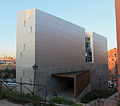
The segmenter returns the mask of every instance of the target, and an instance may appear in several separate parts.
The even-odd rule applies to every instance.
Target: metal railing
[[[29,93],[34,95],[38,95],[38,93],[35,93],[42,87],[44,90],[44,99],[46,103],[47,91],[47,86],[45,85],[33,84],[29,83],[15,82],[3,80],[1,80],[0,83],[0,92],[2,92],[3,88],[3,86],[5,90],[10,91],[14,91],[12,92],[17,91],[19,91],[21,93],[27,93],[25,92],[26,90],[28,94],[29,91]],[[33,91],[32,89],[29,89],[33,87],[33,86],[37,88],[38,88],[37,91]],[[42,96],[43,98],[43,95]]]

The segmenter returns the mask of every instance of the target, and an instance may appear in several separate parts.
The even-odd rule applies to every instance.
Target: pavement
[[[119,93],[116,93],[114,94],[110,97],[106,99],[102,99],[104,98],[97,100],[93,101],[87,104],[86,106],[117,106],[118,94]]]
[[[6,100],[0,100],[0,106],[22,106],[24,105],[16,104],[15,104]]]
[[[104,106],[117,106],[118,94],[118,92],[114,94],[110,97],[106,99],[102,99],[102,100],[104,104]]]

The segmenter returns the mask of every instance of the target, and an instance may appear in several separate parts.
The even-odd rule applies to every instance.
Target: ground
[[[100,100],[101,101],[103,102],[104,105],[103,106],[118,106],[116,105],[117,102],[116,102],[116,99],[118,99],[118,93],[116,93],[107,99],[102,99]],[[0,106],[24,106],[19,104],[15,104],[10,102],[6,100],[0,100]],[[93,101],[87,104],[82,106],[94,106],[94,102]],[[96,101],[96,106],[99,106],[97,101]],[[102,106],[101,102],[100,102],[101,106]],[[24,105],[25,106],[25,105]],[[27,106],[27,105],[26,106]]]
[[[1,100],[0,102],[0,106],[22,106],[24,105],[16,104],[12,103],[7,101],[8,100]]]
[[[110,97],[106,99],[100,99],[100,102],[99,102],[101,105],[102,106],[102,102],[103,104],[103,106],[117,106],[116,102],[117,103],[116,99],[117,101],[118,97],[118,93],[113,94],[111,97]],[[88,106],[90,106],[92,104],[93,106],[94,102],[93,101],[89,103],[88,102]],[[100,106],[98,104],[98,101],[95,101],[95,104],[97,104],[96,106]]]

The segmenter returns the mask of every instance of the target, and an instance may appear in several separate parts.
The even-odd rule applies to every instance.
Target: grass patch
[[[56,103],[57,104],[61,104],[73,106],[82,106],[78,104],[77,104],[71,100],[68,99],[63,97],[56,97],[58,98],[54,97],[52,97],[48,99],[48,102],[53,105],[50,106],[55,106],[52,104]]]
[[[111,91],[105,90],[101,91],[97,90],[90,92],[86,94],[82,99],[81,97],[81,102],[83,103],[87,103],[92,101],[98,98],[107,98],[114,94],[114,93],[118,91],[114,90],[109,90]]]
[[[28,94],[16,92],[8,91],[2,91],[0,94],[0,99],[2,100],[3,99],[7,99],[7,100],[16,104],[23,104],[21,105],[28,104],[30,100],[31,102],[32,100],[33,105],[36,106],[41,106],[40,103],[40,102],[44,102],[44,99],[41,97],[37,95]],[[44,106],[56,106],[55,103],[57,104],[61,104],[73,106],[82,106],[78,104],[77,104],[71,100],[68,99],[63,97],[56,97],[58,98],[54,97],[50,97],[52,98],[49,98],[46,105]]]
[[[37,95],[28,94],[16,92],[8,91],[2,91],[2,93],[0,93],[0,99],[6,99],[11,102],[18,104],[27,104],[29,100],[33,101],[33,104],[39,104],[40,101],[43,101],[43,98]]]

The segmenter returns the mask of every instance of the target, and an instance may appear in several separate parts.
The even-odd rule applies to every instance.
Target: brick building
[[[117,70],[117,60],[118,56],[117,49],[115,48],[108,51],[108,66],[109,76],[109,80],[112,81],[116,80]]]
[[[117,38],[117,42],[118,56],[118,63],[120,63],[120,0],[115,0],[115,4],[116,18],[116,24]],[[120,78],[119,76],[118,79],[118,91],[120,94]],[[120,64],[118,64],[118,75],[120,76]]]

